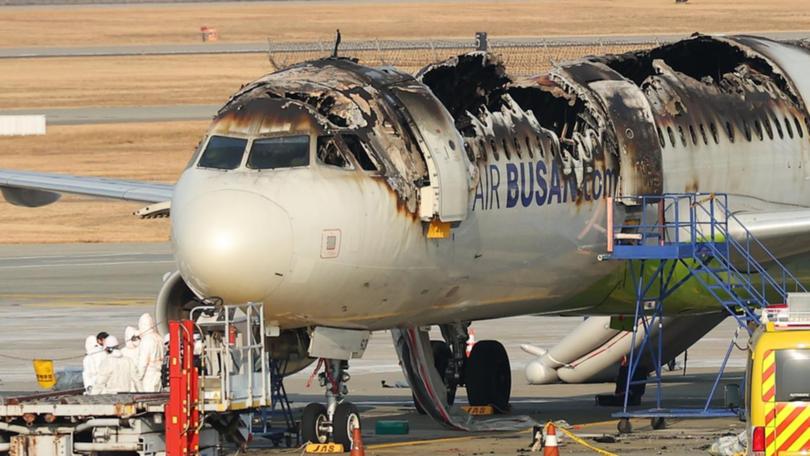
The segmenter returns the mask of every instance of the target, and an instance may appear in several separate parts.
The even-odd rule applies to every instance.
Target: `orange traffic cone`
[[[476,342],[475,337],[475,330],[473,329],[469,329],[468,334],[468,339],[466,343],[466,356],[469,357],[474,346]]]
[[[365,451],[362,440],[361,433],[359,426],[352,429],[352,447],[350,452],[350,456],[365,456]]]
[[[546,427],[546,431],[545,444],[543,448],[544,452],[543,453],[544,456],[559,456],[560,454],[558,449],[558,445],[556,433],[556,429],[553,423],[549,422]]]

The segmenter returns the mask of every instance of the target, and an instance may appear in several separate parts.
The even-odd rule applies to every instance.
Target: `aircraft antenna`
[[[338,57],[338,52],[339,46],[341,42],[341,34],[339,29],[336,30],[336,35],[334,49],[332,55],[333,59]]]

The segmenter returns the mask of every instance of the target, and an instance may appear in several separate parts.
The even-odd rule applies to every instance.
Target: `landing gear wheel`
[[[625,418],[621,418],[623,419],[620,419],[617,425],[617,429],[620,434],[628,434],[632,433],[632,425],[629,419]]]
[[[310,403],[303,410],[300,427],[300,434],[304,443],[326,443],[328,440],[328,431],[325,423],[328,422],[327,410],[324,405],[317,403]]]
[[[353,430],[361,427],[359,411],[355,405],[349,402],[344,402],[337,405],[334,413],[332,425],[333,430],[332,434],[334,442],[343,445],[345,451],[351,450],[353,441]]]
[[[465,377],[469,405],[478,406],[492,405],[499,414],[508,411],[511,392],[511,369],[507,353],[502,344],[496,341],[486,340],[475,344],[466,363]]]
[[[447,399],[448,405],[453,405],[456,393],[457,386],[455,384],[451,387],[447,386],[445,375],[448,366],[452,358],[452,353],[448,344],[444,341],[432,340],[431,345],[434,361],[434,365],[441,377],[447,388]],[[412,395],[414,404],[416,409],[419,414],[424,415],[426,413],[416,400],[415,396]]]
[[[666,428],[666,422],[665,418],[661,417],[655,417],[650,419],[650,421],[652,429],[657,430],[663,429]]]

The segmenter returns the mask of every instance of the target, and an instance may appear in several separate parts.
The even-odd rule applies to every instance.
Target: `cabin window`
[[[693,145],[697,145],[698,141],[697,142],[697,137],[695,131],[693,127],[694,126],[690,124],[688,128],[689,128],[689,130],[691,138]]]
[[[794,137],[793,132],[792,126],[788,118],[786,116],[784,119],[785,127],[789,137],[790,138],[792,139]]]
[[[758,137],[760,141],[764,141],[764,135],[762,125],[758,118],[756,121],[755,119],[755,130]]]
[[[348,169],[352,168],[351,163],[348,161],[332,136],[319,136],[317,144],[317,157],[318,161],[326,165]]]
[[[498,150],[494,139],[490,139],[490,145],[493,157],[495,161],[499,161],[500,159]]]
[[[715,144],[719,144],[719,136],[717,127],[715,123],[711,122],[709,128],[710,126],[710,131],[714,140]]]
[[[502,143],[503,151],[505,155],[507,161],[510,160],[511,160],[511,155],[508,149],[506,139],[502,139]]]
[[[705,129],[704,124],[700,123],[699,128],[703,141],[705,145],[708,145],[708,137],[707,137]]]
[[[525,138],[523,138],[526,142],[526,153],[530,154],[529,155],[529,158],[534,158],[534,152],[532,149],[532,144],[527,135]]]
[[[474,163],[476,161],[476,157],[470,142],[469,141],[465,139],[464,142],[464,149],[469,161]]]
[[[765,117],[763,122],[764,128],[770,140],[774,139],[773,131],[769,118]]]
[[[309,135],[299,135],[297,136],[289,136],[257,139],[252,142],[247,162],[247,168],[260,170],[309,166]]]
[[[676,146],[675,141],[675,137],[672,129],[669,125],[667,128],[667,132],[670,142],[670,144],[674,147]]]
[[[349,134],[343,134],[341,136],[349,151],[354,157],[362,169],[366,171],[377,171],[378,169],[376,165],[369,155],[365,144],[359,139],[357,135]]]
[[[682,126],[679,125],[678,128],[679,137],[680,137],[683,148],[687,146],[687,142],[685,134]]]
[[[797,132],[800,138],[803,138],[804,132],[799,120],[794,116],[793,118],[796,129]]]
[[[734,130],[733,127],[729,121],[726,121],[725,124],[726,128],[726,132],[731,143],[732,141],[732,144],[735,140]]]
[[[780,139],[783,139],[784,137],[783,129],[782,128],[781,123],[777,117],[774,117],[774,123],[778,134]]]
[[[747,121],[743,120],[743,132],[746,139],[749,143],[752,139],[752,133]]]
[[[660,146],[662,149],[665,148],[666,145],[664,137],[661,129],[659,128],[661,127],[656,127],[659,139]]]
[[[198,167],[227,170],[232,170],[238,168],[241,164],[247,143],[247,139],[222,136],[215,135],[210,138],[202,155],[198,163]]]

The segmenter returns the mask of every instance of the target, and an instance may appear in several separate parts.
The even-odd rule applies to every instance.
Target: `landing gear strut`
[[[319,362],[319,366],[324,363],[325,369],[318,376],[320,386],[326,389],[327,404],[312,403],[307,405],[304,410],[301,421],[301,434],[303,441],[313,443],[321,443],[334,442],[342,445],[347,451],[352,448],[354,429],[359,429],[361,425],[359,412],[356,406],[343,398],[349,393],[346,383],[351,379],[348,370],[348,362],[343,360],[330,360],[324,359]]]
[[[465,353],[468,336],[467,329],[470,323],[440,324],[441,333],[445,341],[435,340],[430,341],[434,363],[434,366],[442,379],[447,391],[447,405],[453,406],[458,386],[464,384],[463,376],[466,359]],[[414,404],[418,413],[422,414],[426,413],[414,396]]]
[[[498,414],[508,412],[511,392],[511,374],[510,363],[506,351],[501,343],[491,340],[478,342],[473,348],[468,359],[466,355],[469,322],[439,325],[445,341],[430,341],[435,366],[447,390],[447,405],[453,405],[457,386],[466,385],[468,401],[472,406],[492,406]],[[414,400],[417,409],[420,413],[425,414],[418,402]]]

